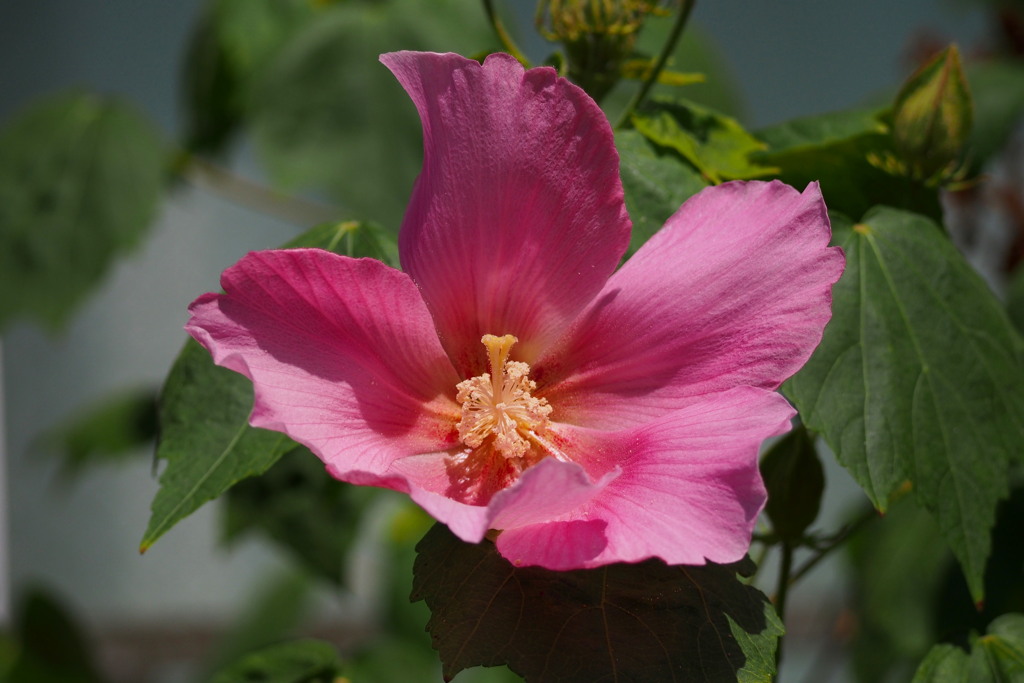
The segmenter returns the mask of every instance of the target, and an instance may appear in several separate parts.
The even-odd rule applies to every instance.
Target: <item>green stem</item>
[[[775,602],[775,609],[780,621],[784,621],[784,615],[789,588],[792,582],[791,577],[793,562],[794,548],[789,542],[785,541],[780,545],[781,555],[780,567]],[[779,637],[776,648],[775,657],[777,676],[779,667],[781,663],[783,646],[783,636]]]
[[[483,0],[484,9],[489,21],[499,40],[502,44],[506,51],[510,54],[526,67],[529,67],[529,61],[524,54],[518,47],[515,42],[505,28],[494,7],[493,0]]]
[[[302,227],[307,227],[338,219],[339,209],[276,191],[271,188],[239,176],[224,168],[195,155],[184,155],[176,162],[174,170],[184,179],[195,186],[210,190],[239,205],[272,215]]]
[[[668,60],[674,51],[677,43],[682,34],[696,1],[697,0],[682,0],[682,4],[668,39],[664,45],[654,65],[641,86],[637,91],[618,120],[616,128],[623,127],[631,115],[643,102],[658,79]]]
[[[866,524],[879,516],[874,508],[869,508],[866,512],[845,526],[824,546],[818,549],[815,554],[794,572],[790,580],[791,584],[798,581],[833,551],[840,546],[852,535],[861,529]]]

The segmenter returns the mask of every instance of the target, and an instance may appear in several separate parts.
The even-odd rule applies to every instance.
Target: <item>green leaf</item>
[[[340,674],[340,665],[336,649],[329,643],[313,640],[296,640],[274,645],[254,652],[221,670],[211,679],[211,683],[241,683],[248,682],[271,683],[333,683]]]
[[[0,133],[0,330],[16,316],[30,316],[53,329],[61,327],[86,294],[100,282],[115,258],[137,244],[155,216],[164,181],[165,149],[156,129],[130,106],[121,101],[90,94],[63,94],[35,104],[12,119]]]
[[[43,447],[57,452],[61,458],[63,474],[71,478],[90,465],[119,461],[134,454],[140,448],[150,443],[156,436],[157,416],[156,409],[157,391],[148,387],[116,393],[102,400],[85,412],[61,424],[44,434],[40,441]]]
[[[771,522],[773,533],[786,542],[796,544],[800,542],[806,530],[817,518],[825,483],[823,469],[817,454],[814,443],[804,427],[800,426],[782,438],[765,454],[760,463],[760,469],[768,494],[765,511]]]
[[[184,144],[185,148],[193,152],[215,154],[223,150],[243,122],[244,107],[237,75],[232,69],[225,55],[210,11],[205,11],[198,21],[190,37],[185,59],[182,83],[182,97],[186,132]]]
[[[245,480],[232,487],[227,493],[224,535],[226,541],[234,541],[247,532],[260,531],[291,552],[308,571],[335,584],[342,584],[345,558],[358,533],[360,516],[379,489],[341,483],[327,475],[320,460],[304,447],[296,447],[281,458],[261,476]]]
[[[287,188],[314,188],[328,192],[340,202],[348,214],[371,218],[391,227],[399,224],[422,159],[422,131],[413,105],[392,75],[378,61],[379,54],[394,50],[424,49],[472,54],[491,44],[491,33],[477,4],[468,0],[436,0],[427,4],[416,0],[391,0],[371,3],[355,2],[337,3],[290,41],[270,66],[253,95],[252,122],[256,147],[275,182]]]
[[[1024,267],[1018,266],[1011,279],[1008,291],[1007,300],[1006,304],[1009,316],[1019,332],[1024,333]]]
[[[375,258],[397,268],[399,264],[397,244],[393,235],[376,223],[355,221],[339,221],[318,225],[286,244],[283,248],[297,248],[308,247],[321,248],[337,253],[359,257]]]
[[[963,650],[954,646],[946,644],[940,644],[933,648],[922,662],[911,683],[969,683],[968,672],[969,658]]]
[[[151,506],[151,516],[140,547],[142,553],[168,530],[208,501],[216,498],[242,479],[262,473],[296,444],[282,434],[250,427],[248,421],[253,399],[252,386],[247,378],[230,370],[214,365],[208,352],[190,338],[174,363],[161,394],[159,412],[160,434],[156,454],[157,458],[167,460],[167,466],[160,479],[160,488]]]
[[[308,0],[215,0],[209,4],[193,31],[186,60],[183,83],[185,112],[187,122],[186,147],[193,151],[216,154],[224,149],[231,138],[244,122],[254,88],[283,47],[318,14],[319,4]]]
[[[263,473],[286,452],[297,446],[283,434],[250,427],[248,422],[253,400],[252,385],[246,377],[214,364],[209,354],[194,341],[189,340],[178,357],[164,385],[158,414],[160,436],[155,457],[167,460],[167,467],[160,479],[160,488],[152,504],[152,513],[140,547],[143,552],[175,524],[243,479]],[[367,223],[341,222],[318,226],[288,243],[286,247],[318,247],[353,256],[391,253],[395,248],[379,227]]]
[[[506,665],[529,681],[565,683],[602,680],[659,681],[723,680],[770,681],[774,673],[774,649],[782,628],[764,594],[737,579],[737,571],[745,573],[754,567],[748,559],[734,565],[668,566],[656,559],[636,564],[617,564],[591,570],[551,571],[536,567],[516,567],[500,556],[490,541],[467,545],[438,523],[420,542],[414,572],[413,600],[425,600],[432,614],[427,627],[441,656],[446,681],[468,667]]]
[[[844,248],[847,260],[845,273],[833,290],[833,317],[815,354],[786,387],[808,427],[823,434],[830,447],[880,510],[886,510],[889,497],[908,479],[922,504],[935,516],[942,534],[959,559],[976,601],[983,596],[982,579],[997,502],[1007,494],[1007,470],[1011,458],[1021,459],[1024,446],[1024,375],[1019,356],[1019,339],[998,301],[937,227],[923,216],[880,207],[855,226],[836,217],[833,240]]]
[[[891,136],[883,120],[886,111],[859,109],[797,119],[757,131],[756,136],[768,145],[768,150],[752,156],[759,163],[777,168],[779,179],[800,189],[812,182],[819,182],[829,210],[853,216],[861,216],[873,206],[884,205],[915,211],[941,221],[942,211],[936,189],[927,187],[922,182],[889,172],[883,168],[885,159],[891,158],[894,153]]]
[[[656,144],[676,151],[696,167],[709,182],[718,183],[724,180],[761,177],[771,173],[772,169],[750,162],[751,154],[763,150],[765,145],[744,129],[736,120],[689,102],[660,98],[647,102],[631,119],[635,129]]]
[[[913,683],[998,683],[1024,681],[1024,614],[1007,614],[992,622],[986,635],[979,638],[973,643],[970,654],[958,648],[948,645],[937,645],[924,660],[913,679]]]
[[[767,155],[819,148],[838,143],[862,136],[883,135],[887,133],[887,127],[882,121],[884,110],[872,108],[845,110],[790,120],[756,132],[757,137],[768,145]]]
[[[51,595],[39,589],[31,589],[20,600],[14,623],[14,628],[18,650],[9,670],[5,672],[4,681],[8,683],[101,683],[105,680],[96,666],[87,637],[81,626],[69,611]]]
[[[625,194],[626,206],[633,225],[629,253],[633,253],[662,227],[667,219],[690,197],[706,187],[707,183],[693,167],[671,154],[661,155],[639,132],[628,130],[616,133],[616,144],[620,159],[620,172]]]

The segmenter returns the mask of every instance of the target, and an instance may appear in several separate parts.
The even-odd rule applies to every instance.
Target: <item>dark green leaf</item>
[[[367,504],[379,490],[338,482],[326,473],[320,460],[304,447],[298,447],[287,453],[261,476],[242,481],[228,491],[225,522],[225,539],[231,541],[248,532],[261,531],[291,552],[312,573],[336,584],[342,583],[345,557],[358,532],[360,517]]]
[[[14,625],[16,641],[20,647],[13,663],[4,680],[10,683],[101,683],[104,679],[100,674],[95,664],[89,643],[81,627],[65,607],[48,594],[36,588],[26,593],[20,602]]]
[[[1024,614],[1007,614],[991,623],[987,635],[978,638],[974,643],[969,654],[958,648],[947,645],[936,646],[924,660],[913,679],[913,683],[992,683],[1015,682],[1024,680]]]
[[[0,132],[0,330],[15,316],[31,316],[54,329],[62,325],[85,294],[99,283],[115,257],[137,244],[154,217],[164,181],[165,150],[156,130],[131,107],[120,101],[89,94],[64,94],[38,103],[16,117]]]
[[[708,181],[716,183],[729,179],[754,178],[770,174],[772,169],[750,162],[750,155],[765,149],[765,145],[744,129],[736,120],[691,103],[679,100],[658,99],[647,102],[631,119],[635,129],[656,144],[675,151],[695,166]]]
[[[56,451],[61,458],[63,473],[68,476],[73,476],[89,465],[118,461],[132,455],[140,448],[147,445],[155,438],[157,421],[156,410],[157,392],[149,387],[120,393],[107,397],[85,412],[47,432],[42,438],[42,447]]]
[[[317,15],[318,4],[309,0],[213,0],[203,14],[193,33],[185,66],[183,85],[188,130],[186,146],[191,150],[206,153],[219,153],[244,121],[252,91],[282,47]]]
[[[633,224],[629,253],[634,252],[661,228],[667,219],[691,196],[708,185],[694,168],[671,154],[661,155],[636,131],[627,130],[616,133],[616,145],[620,158],[620,172],[625,193],[626,205]]]
[[[216,498],[242,479],[262,473],[296,444],[282,434],[250,427],[248,421],[253,399],[252,386],[247,378],[230,370],[214,365],[207,351],[190,338],[176,360],[162,391],[159,409],[160,433],[156,456],[169,462],[160,479],[160,488],[151,506],[152,512],[140,549],[143,553],[163,534],[206,502]]]
[[[886,112],[871,110],[851,110],[798,119],[757,131],[757,137],[769,145],[769,150],[752,156],[757,162],[777,168],[779,179],[799,189],[814,181],[819,181],[829,210],[860,217],[872,207],[881,204],[915,211],[940,221],[942,213],[937,190],[925,186],[922,182],[891,173],[883,169],[885,159],[891,158],[894,153],[891,137],[882,119]]]
[[[1009,287],[1006,305],[1010,318],[1020,333],[1024,334],[1024,267],[1018,267],[1013,274]]]
[[[823,469],[817,454],[814,443],[804,427],[800,426],[778,441],[761,460],[760,468],[768,493],[768,499],[765,511],[771,522],[773,532],[784,541],[795,544],[801,540],[806,530],[815,520],[818,514],[825,483]]]
[[[187,50],[182,81],[185,125],[185,148],[194,152],[215,154],[223,150],[243,121],[243,104],[236,76],[226,58],[210,12],[205,12],[193,31]]]
[[[736,573],[753,569],[748,559],[735,565],[668,566],[656,559],[632,565],[618,564],[595,569],[557,572],[534,567],[516,567],[500,556],[492,543],[466,544],[438,524],[417,545],[413,600],[425,600],[432,613],[428,628],[439,651],[446,680],[468,667],[505,665],[531,682],[654,681],[730,680],[769,681],[774,673],[774,648],[782,628],[764,594],[738,580]]]
[[[262,473],[296,444],[282,434],[249,427],[248,420],[253,401],[252,386],[248,379],[230,370],[214,365],[208,353],[194,341],[188,340],[165,382],[158,413],[160,434],[156,456],[168,461],[152,506],[152,514],[141,545],[143,552],[175,524],[206,502],[219,496],[242,479]],[[343,222],[318,226],[288,243],[286,247],[317,247],[356,256],[393,253],[393,244],[372,224]]]
[[[211,683],[333,683],[340,674],[340,666],[336,650],[330,643],[312,640],[296,640],[271,646],[252,653],[223,669],[213,677]]]
[[[835,220],[834,241],[844,247],[847,260],[846,271],[833,290],[833,318],[816,353],[787,386],[808,427],[823,434],[829,445],[880,510],[887,508],[889,496],[908,479],[922,504],[935,516],[942,534],[960,560],[975,600],[982,599],[982,579],[997,502],[1007,494],[1007,469],[1011,458],[1021,459],[1024,446],[1024,376],[1019,353],[1020,342],[999,302],[934,224],[915,214],[882,208],[870,213],[861,224],[851,227],[847,221]]]
[[[477,3],[466,0],[436,0],[427,4],[416,0],[392,0],[372,3],[348,2],[335,4],[316,22],[309,25],[283,49],[254,93],[252,119],[256,146],[276,182],[284,186],[323,189],[338,199],[348,214],[369,217],[391,227],[399,224],[422,159],[422,132],[413,106],[392,75],[378,61],[379,54],[393,50],[428,49],[472,54],[487,46],[492,36]]]

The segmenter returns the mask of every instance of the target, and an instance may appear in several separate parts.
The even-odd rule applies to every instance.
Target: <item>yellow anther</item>
[[[531,436],[543,431],[552,410],[545,399],[533,397],[530,393],[536,390],[536,384],[528,377],[529,367],[526,363],[508,360],[509,352],[518,339],[509,333],[500,337],[488,334],[481,339],[488,352],[490,371],[457,384],[457,399],[462,408],[462,417],[457,426],[460,440],[471,448],[479,447],[489,438],[493,438],[493,448],[505,458],[523,458],[531,448]]]

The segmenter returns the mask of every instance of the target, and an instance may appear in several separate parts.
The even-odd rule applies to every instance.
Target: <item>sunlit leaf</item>
[[[999,302],[936,226],[920,215],[879,208],[854,227],[845,221],[834,220],[834,241],[846,250],[846,273],[833,290],[833,316],[818,350],[786,387],[808,427],[823,434],[833,451],[881,511],[886,509],[890,495],[909,479],[919,500],[935,516],[942,534],[959,559],[975,600],[983,598],[982,580],[997,501],[1007,495],[1007,472],[1011,459],[1021,460],[1024,447],[1024,373],[1020,359],[1020,341]]]
[[[764,149],[765,145],[744,129],[736,120],[689,102],[660,98],[647,103],[632,118],[633,127],[655,144],[674,150],[696,167],[708,181],[717,183],[723,180],[753,178],[768,175],[772,169],[751,162],[749,156]]]
[[[937,190],[926,186],[921,182],[884,170],[884,161],[895,154],[889,129],[883,121],[886,111],[858,109],[796,119],[756,131],[756,136],[767,145],[767,149],[752,156],[757,162],[777,168],[779,179],[801,189],[814,180],[819,182],[827,205],[830,210],[858,218],[875,205],[885,205],[915,211],[940,221],[942,214]]]
[[[251,427],[248,422],[253,400],[251,381],[239,374],[214,364],[208,352],[189,339],[168,375],[160,400],[157,457],[168,461],[160,480],[160,488],[152,504],[152,514],[141,544],[143,552],[164,533],[203,504],[219,496],[242,479],[263,473],[296,444],[282,434]],[[341,222],[318,226],[284,246],[289,247],[318,247],[353,256],[374,256],[394,253],[395,247],[377,226],[365,223]]]
[[[297,640],[278,644],[253,652],[221,670],[211,679],[211,683],[237,683],[248,682],[271,683],[335,683],[339,674],[340,663],[335,647],[326,642],[311,640]]]
[[[705,187],[707,183],[693,167],[673,155],[660,155],[644,137],[635,131],[627,130],[616,133],[616,144],[620,159],[620,171],[625,194],[626,206],[633,224],[629,251],[633,252],[662,227],[667,219],[691,196]]]
[[[769,154],[811,149],[841,142],[861,136],[870,135],[884,135],[887,131],[887,126],[881,121],[884,110],[874,109],[853,109],[789,120],[758,131],[756,136],[767,144]]]
[[[745,109],[742,93],[728,59],[710,34],[697,25],[691,24],[685,30],[666,66],[667,70],[679,70],[703,76],[702,81],[689,83],[682,87],[659,81],[651,90],[651,96],[684,97],[688,100],[726,115],[742,119]],[[636,55],[649,63],[659,54],[671,30],[675,16],[649,16],[637,40]],[[640,85],[635,81],[623,80],[601,102],[602,108],[611,114],[610,119],[616,122]]]
[[[417,546],[413,599],[425,600],[432,613],[428,628],[439,651],[446,680],[468,667],[505,665],[531,682],[652,681],[732,680],[769,681],[773,677],[775,641],[783,630],[765,596],[736,576],[753,568],[749,560],[732,565],[668,566],[656,559],[632,565],[617,564],[591,570],[557,571],[514,566],[497,553],[491,541],[467,545],[441,525],[436,525]]]
[[[158,132],[132,107],[118,100],[85,93],[60,95],[37,103],[14,118],[0,132],[0,330],[15,316],[30,316],[51,328],[59,328],[87,293],[99,283],[116,257],[137,244],[155,216],[164,181],[166,153]]]
[[[1024,614],[1008,614],[996,620],[990,625],[987,634],[977,639],[973,644],[969,654],[960,648],[948,645],[937,645],[924,660],[913,679],[913,683],[995,683],[1014,682],[1024,680]]]

